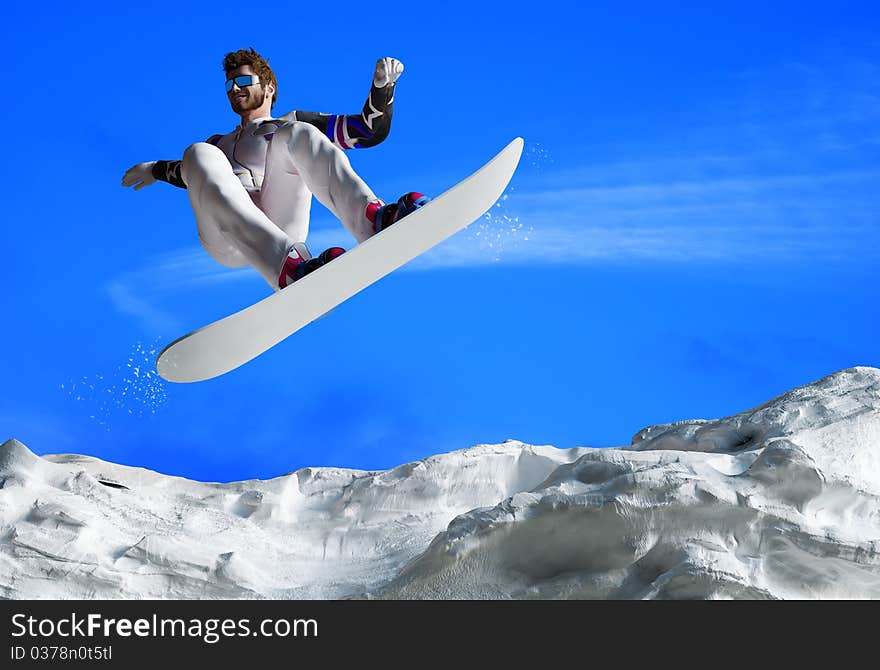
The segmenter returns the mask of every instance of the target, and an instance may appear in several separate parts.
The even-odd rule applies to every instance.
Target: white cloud
[[[735,173],[703,178],[632,179],[648,174],[675,175],[669,165],[680,166],[681,156],[666,162],[661,158],[647,160],[643,165],[629,164],[621,171],[609,170],[600,181],[594,165],[580,172],[569,169],[558,182],[562,187],[528,191],[513,191],[484,218],[406,267],[413,270],[472,265],[541,263],[587,264],[604,261],[623,262],[720,262],[810,260],[831,262],[877,260],[876,212],[880,210],[880,172],[868,170],[843,170],[820,173]],[[694,157],[690,164],[699,172],[702,157]],[[718,156],[706,160],[717,167]]]
[[[186,292],[216,284],[242,280],[248,278],[247,270],[228,268],[216,262],[200,247],[166,253],[146,263],[144,267],[131,271],[108,282],[105,289],[113,304],[120,312],[139,319],[148,331],[158,333],[178,332],[182,327],[180,320],[159,306],[163,302],[163,297],[173,293]]]
[[[146,325],[149,330],[155,332],[173,332],[180,329],[180,324],[173,316],[157,307],[141,293],[138,292],[138,287],[124,278],[109,282],[106,289],[115,307],[122,313],[136,318]]]

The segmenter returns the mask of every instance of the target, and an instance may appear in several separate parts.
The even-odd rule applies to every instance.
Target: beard
[[[265,100],[265,93],[262,88],[258,91],[249,91],[245,97],[241,98],[234,97],[230,100],[233,110],[238,114],[260,108]]]

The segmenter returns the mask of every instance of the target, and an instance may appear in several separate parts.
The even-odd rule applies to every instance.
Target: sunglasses
[[[230,92],[235,84],[241,88],[259,83],[259,77],[256,75],[242,75],[227,80],[225,86],[226,92]]]

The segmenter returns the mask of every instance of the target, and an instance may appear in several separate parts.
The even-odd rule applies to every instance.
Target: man
[[[214,259],[229,267],[254,266],[275,290],[281,289],[345,252],[334,246],[313,258],[306,244],[312,194],[332,212],[359,244],[430,200],[419,193],[407,193],[395,203],[384,204],[354,171],[342,149],[370,147],[384,140],[390,130],[395,86],[404,64],[393,58],[378,59],[369,96],[360,115],[335,115],[294,111],[274,119],[270,112],[277,98],[277,80],[267,61],[252,48],[229,53],[224,58],[227,97],[241,124],[227,135],[215,135],[186,149],[181,161],[153,161],[136,164],[124,174],[121,185],[138,190],[159,180],[187,189],[202,244]]]

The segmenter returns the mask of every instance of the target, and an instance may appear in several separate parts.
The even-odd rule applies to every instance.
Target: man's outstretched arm
[[[137,164],[128,170],[123,176],[122,185],[126,187],[134,186],[134,190],[139,190],[159,180],[181,188],[186,189],[186,185],[182,178],[181,173],[182,160],[157,160]],[[222,136],[216,133],[205,141],[216,145]]]
[[[388,57],[377,60],[371,90],[360,114],[356,115],[340,115],[298,111],[289,112],[278,119],[284,121],[303,121],[315,126],[338,146],[344,149],[372,147],[378,144],[386,138],[390,130],[396,81],[405,68],[398,59]]]
[[[181,160],[159,160],[145,162],[134,165],[123,175],[122,185],[126,187],[134,186],[134,190],[139,190],[154,183],[158,180],[165,181],[173,185],[185,189],[186,186],[180,174]]]

